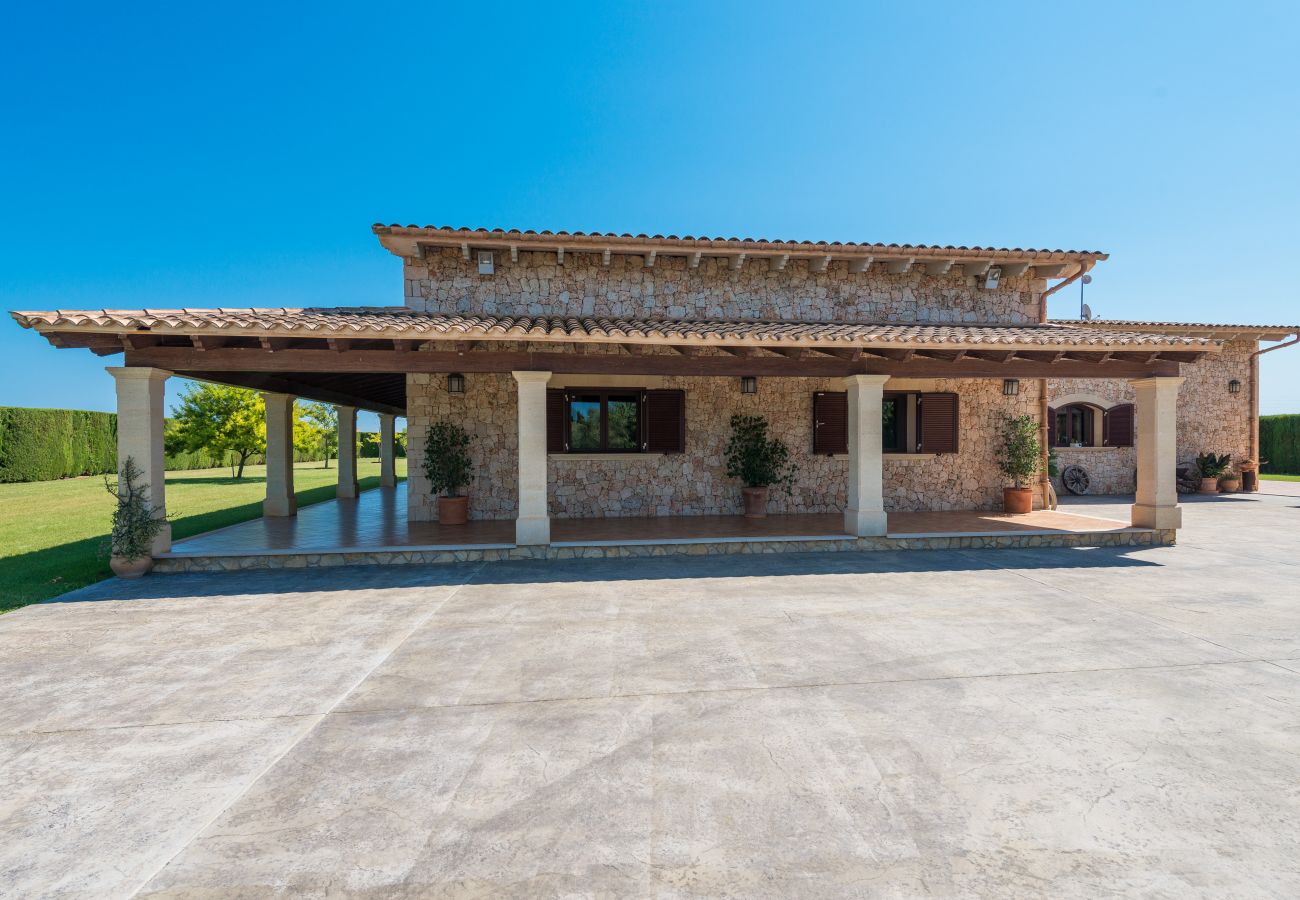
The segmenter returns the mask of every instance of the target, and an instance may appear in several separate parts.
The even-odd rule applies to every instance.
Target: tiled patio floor
[[[177,542],[172,555],[203,555],[318,552],[326,550],[375,550],[396,548],[507,547],[514,544],[514,520],[472,521],[462,527],[407,521],[405,483],[395,488],[369,490],[353,501],[330,501],[303,508],[296,517],[259,519]],[[648,543],[699,541],[847,537],[840,514],[773,515],[756,521],[739,516],[697,516],[662,518],[552,519],[553,544]],[[1128,523],[1063,512],[1040,511],[1017,516],[975,511],[889,513],[889,536],[972,534],[1114,532],[1128,529]]]

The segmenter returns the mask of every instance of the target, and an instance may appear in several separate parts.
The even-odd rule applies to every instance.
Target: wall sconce
[[[1004,396],[1014,396],[1018,395],[1019,389],[1019,379],[1003,379],[1003,392]]]
[[[464,374],[454,373],[448,375],[447,382],[448,392],[452,394],[464,394],[466,382]]]
[[[753,376],[743,376],[740,380],[742,394],[755,394],[757,391],[757,379]]]
[[[1241,387],[1241,382],[1236,379],[1229,380],[1228,387],[1229,393],[1234,394],[1240,393]]]

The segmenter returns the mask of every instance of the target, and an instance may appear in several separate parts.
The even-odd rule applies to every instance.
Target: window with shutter
[[[561,453],[566,451],[565,438],[566,403],[564,390],[548,390],[546,400],[546,412],[547,452],[552,453]]]
[[[813,453],[819,455],[848,454],[848,401],[846,392],[815,392],[813,396]]]
[[[919,399],[920,444],[922,453],[958,453],[958,414],[959,410],[958,395],[954,393],[922,393]]]
[[[644,395],[645,413],[643,420],[645,431],[644,443],[647,452],[662,453],[682,453],[685,449],[685,409],[684,390],[647,390]]]
[[[1103,442],[1105,446],[1116,447],[1133,447],[1134,408],[1132,404],[1120,404],[1106,411],[1103,416]]]

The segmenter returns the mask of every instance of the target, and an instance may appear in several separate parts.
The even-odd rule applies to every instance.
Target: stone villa
[[[772,549],[1171,542],[1180,523],[1175,467],[1205,449],[1253,460],[1257,446],[1258,341],[1286,339],[1297,328],[1047,320],[1047,297],[1108,258],[1097,252],[636,236],[376,225],[378,241],[402,261],[404,303],[382,308],[101,310],[13,313],[57,346],[126,356],[110,371],[118,381],[120,452],[141,462],[156,502],[165,502],[162,471],[163,381],[172,374],[256,388],[267,395],[269,472],[262,545],[228,566],[213,543],[185,554],[160,537],[157,553],[182,568],[269,566],[278,553],[293,564],[674,552],[761,552]],[[395,415],[408,419],[410,475],[384,544],[305,545],[302,533],[274,523],[294,517],[289,414],[294,396],[337,403],[345,450],[360,407],[381,416],[386,486],[392,486],[391,439]],[[974,513],[999,510],[1004,482],[995,461],[997,426],[1004,415],[1035,416],[1062,463],[1087,467],[1096,491],[1136,493],[1130,522],[1100,530],[1069,516],[1011,530]],[[775,492],[762,530],[740,518],[740,485],[726,476],[723,452],[734,413],[762,414],[792,450],[799,469],[790,493]],[[472,436],[471,521],[458,533],[436,523],[436,508],[421,470],[424,431],[440,419],[460,423]],[[355,463],[343,452],[339,497],[356,497]],[[574,431],[578,420],[599,422],[599,429]]]

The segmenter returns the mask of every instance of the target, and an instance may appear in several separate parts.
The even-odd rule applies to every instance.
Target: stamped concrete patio
[[[348,568],[151,577],[135,584],[112,581],[0,619],[0,896],[223,897],[289,892],[318,896],[818,896],[1287,897],[1300,895],[1300,609],[1295,588],[1300,549],[1300,498],[1240,495],[1188,502],[1178,547],[807,554]],[[1070,510],[1121,518],[1123,505],[1099,500]]]

